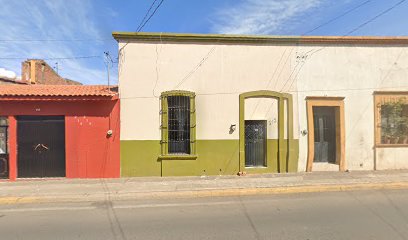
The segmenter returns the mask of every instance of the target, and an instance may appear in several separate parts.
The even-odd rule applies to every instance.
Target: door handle
[[[38,148],[41,147],[46,150],[50,150],[49,149],[46,145],[42,144],[38,144],[34,147],[34,151],[37,151]]]
[[[35,152],[38,148],[39,146],[40,148],[41,144],[37,144],[34,148],[34,150]]]

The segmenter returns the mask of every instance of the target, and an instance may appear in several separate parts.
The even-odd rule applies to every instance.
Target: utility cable
[[[144,27],[150,20],[155,14],[156,12],[160,7],[164,1],[165,0],[161,0],[152,13],[147,19],[140,27],[137,31],[138,32],[140,32]],[[154,4],[156,1],[156,0],[152,3]]]
[[[153,7],[157,0],[154,0],[150,7],[145,15],[145,16],[139,24],[138,28],[136,30],[137,33],[141,31],[144,27],[150,20],[155,14],[162,4],[163,4],[164,0],[161,0],[159,3],[147,19],[146,18],[146,17]],[[118,54],[119,55],[121,55],[122,50],[130,43],[128,42],[127,42],[119,49]]]
[[[92,56],[83,56],[65,57],[57,57],[41,58],[41,60],[59,60],[76,59],[83,59],[98,58],[102,58],[102,56],[94,55]],[[18,57],[0,57],[0,60],[13,60],[30,59],[39,59],[37,58]]]
[[[158,0],[154,0],[150,6],[148,10],[143,18],[136,29],[137,29],[137,32],[139,32],[139,28],[140,30],[143,23],[144,23],[148,15],[153,7],[157,1]]]
[[[349,35],[353,33],[367,25],[377,19],[396,8],[397,7],[403,3],[407,1],[406,0],[402,0],[400,1],[388,8],[382,11],[378,14],[366,21],[354,28],[350,31],[348,32],[344,35],[339,38],[342,38],[346,37]],[[308,56],[308,58],[315,54],[316,53],[328,47],[326,46],[324,47],[322,47],[316,50],[311,49],[313,50],[308,51],[305,55],[309,54],[311,52],[310,56]],[[284,84],[285,86],[290,79],[288,78]],[[305,65],[304,63],[301,67],[299,71],[300,73],[301,68]],[[296,70],[294,69],[292,72],[293,72]],[[307,60],[308,59],[304,60],[307,61]],[[292,82],[291,86],[293,84]],[[282,88],[281,91],[283,90]]]
[[[105,39],[0,39],[0,42],[84,42],[101,41],[116,41],[112,38],[107,38]]]
[[[373,0],[368,0],[354,7],[339,15],[319,25],[308,31],[301,34],[303,36],[310,33],[315,31],[320,28],[332,23],[333,22],[345,16],[361,7],[371,2]]]
[[[366,21],[359,25],[342,36],[340,37],[346,37],[362,28],[367,25],[379,18],[387,13],[391,11],[403,3],[407,1],[406,0],[402,0],[400,1],[388,8]],[[326,48],[327,47],[322,47],[311,53],[311,55],[312,55]]]

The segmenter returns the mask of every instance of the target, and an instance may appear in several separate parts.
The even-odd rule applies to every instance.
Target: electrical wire
[[[312,29],[305,32],[300,35],[303,36],[310,33],[339,19],[354,11],[372,1],[370,0],[363,2],[360,4],[335,17],[317,26]],[[275,89],[279,79],[280,75],[282,74],[283,70],[287,63],[294,49],[294,47],[293,47],[287,57],[275,81],[273,81],[273,89]],[[287,48],[286,47],[284,52],[283,52],[271,78],[269,80],[266,86],[266,89],[268,89],[274,78],[276,72],[280,65],[282,59],[286,52]],[[256,105],[252,114],[253,115],[258,107],[260,102],[260,100],[259,99]],[[300,71],[300,68],[298,72],[296,75],[297,76]],[[290,88],[293,84],[293,81],[290,86]],[[294,74],[292,72],[290,75]]]
[[[153,12],[145,22],[140,28],[138,31],[139,33],[144,27],[150,20],[154,15],[159,8],[162,4],[164,1],[165,0],[161,0],[159,4],[157,6]]]
[[[111,38],[109,38],[104,39],[0,39],[0,42],[84,42],[101,41],[115,41],[115,40]]]
[[[317,26],[312,29],[301,34],[303,36],[312,32],[316,31],[316,30],[321,28],[322,27],[332,23],[333,22],[345,16],[361,7],[371,2],[373,0],[368,0],[354,7],[339,15]]]
[[[158,0],[154,0],[150,6],[148,10],[143,18],[136,29],[137,29],[137,33],[141,27],[141,26],[146,19],[151,10],[157,1]]]
[[[389,8],[381,12],[369,20],[358,26],[352,30],[347,33],[346,36],[351,34],[365,26],[370,23],[374,21],[387,13],[391,11],[403,3],[407,1],[405,0],[401,0]]]
[[[145,16],[139,24],[138,28],[136,30],[137,33],[141,31],[150,20],[155,14],[162,4],[163,4],[164,0],[161,0],[159,3],[147,19],[146,18],[146,17],[153,7],[157,0],[154,0],[150,7],[149,8]],[[127,42],[119,49],[118,54],[119,55],[118,58],[120,57],[121,53],[125,47],[130,43],[128,42]]]
[[[378,14],[366,21],[354,28],[342,36],[340,37],[346,37],[362,28],[367,25],[379,18],[387,13],[391,11],[403,3],[407,1],[406,0],[402,0],[400,1],[388,8],[382,11]],[[328,47],[322,47],[311,53],[312,56],[314,54]]]
[[[209,50],[209,51],[195,67],[173,88],[176,89],[179,87],[187,80],[203,65],[213,52],[215,50],[215,46]]]
[[[297,90],[287,91],[290,93],[314,92],[328,92],[345,91],[347,92],[352,91],[356,91],[383,90],[390,90],[404,88],[408,88],[408,84],[404,86],[397,86],[381,87],[377,87],[357,88],[349,88],[329,89],[317,89],[301,90]],[[246,92],[216,92],[214,93],[196,93],[196,96],[207,96],[226,95],[238,95]],[[151,96],[135,96],[133,97],[123,97],[120,99],[152,99],[157,97]]]
[[[84,59],[97,58],[101,58],[103,57],[98,55],[94,55],[92,56],[83,56],[65,57],[57,57],[41,58],[41,60],[59,60],[76,59]],[[30,59],[40,59],[38,58],[17,57],[0,57],[0,60],[13,60]]]
[[[397,7],[403,3],[407,1],[406,0],[402,0],[400,1],[388,8],[382,11],[378,14],[366,21],[354,28],[350,31],[348,32],[344,35],[339,38],[342,38],[346,37],[349,35],[360,29],[377,19],[396,8]],[[311,52],[313,52],[308,56],[309,60],[311,56],[320,51],[328,47],[326,46],[324,47],[322,47],[316,50],[313,50],[313,49],[309,51],[304,55],[306,55]],[[285,86],[290,79],[290,78],[288,78],[284,84]],[[299,70],[298,74],[299,73],[305,64],[303,64]],[[296,69],[293,69],[292,74]],[[307,60],[308,59],[304,60],[307,61]],[[291,85],[292,86],[293,82]],[[281,91],[283,90],[282,88]]]

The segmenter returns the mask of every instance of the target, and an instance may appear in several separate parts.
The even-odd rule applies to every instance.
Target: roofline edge
[[[181,33],[171,33],[149,32],[113,32],[112,35],[118,42],[122,40],[147,41],[162,41],[185,42],[203,42],[226,43],[275,43],[298,44],[387,44],[408,45],[408,36],[389,36],[385,37],[383,36],[284,36],[262,35],[245,35],[223,34],[203,34]]]

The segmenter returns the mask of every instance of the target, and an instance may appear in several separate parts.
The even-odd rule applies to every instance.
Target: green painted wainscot
[[[191,176],[214,175],[236,175],[239,171],[239,140],[197,140],[197,157],[194,159],[160,159],[161,147],[159,140],[121,140],[121,177],[127,177],[150,176]],[[247,168],[243,169],[248,173],[277,173],[279,168],[278,163],[278,140],[267,139],[267,167],[257,168]],[[281,157],[285,160],[285,165],[280,168],[286,172],[296,172],[298,165],[298,155],[299,143],[298,139],[292,139],[290,143],[289,158],[287,148],[289,140],[285,140],[281,149],[286,155]]]

